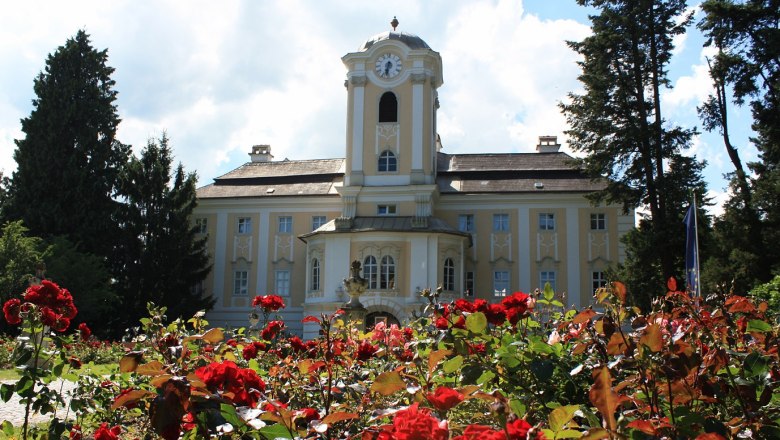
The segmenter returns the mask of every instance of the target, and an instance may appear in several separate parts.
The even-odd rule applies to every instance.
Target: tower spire
[[[399,22],[397,19],[395,15],[393,19],[390,23],[393,29],[394,32],[399,24]]]

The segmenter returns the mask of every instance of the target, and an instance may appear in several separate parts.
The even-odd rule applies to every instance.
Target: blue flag
[[[685,263],[686,267],[686,282],[688,291],[695,295],[699,295],[699,268],[696,215],[695,205],[691,205],[688,209],[684,219],[687,234],[686,245]]]

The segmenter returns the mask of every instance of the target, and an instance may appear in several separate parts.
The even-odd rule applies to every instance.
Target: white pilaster
[[[518,287],[521,291],[528,292],[531,287],[531,258],[530,253],[531,249],[530,216],[529,207],[520,207],[518,210],[518,259],[519,263],[518,268],[519,272]]]
[[[269,223],[269,212],[264,209],[259,211],[258,232],[257,264],[256,284],[258,292],[255,294],[262,295],[268,294],[265,291],[267,287],[268,265],[268,252],[270,232]]]
[[[212,290],[215,301],[215,309],[223,309],[222,300],[224,295],[226,259],[227,239],[227,213],[219,212],[217,216],[214,263],[213,273],[214,274]]]
[[[363,75],[362,77],[353,77],[350,79],[353,86],[353,112],[352,117],[353,121],[352,140],[352,157],[351,172],[363,172],[363,167],[364,112],[365,90],[366,79]]]
[[[425,78],[425,74],[413,74],[412,77],[412,164],[412,171],[422,171],[423,165],[423,117],[424,113],[423,108],[423,93]]]
[[[582,306],[582,300],[580,296],[581,274],[581,268],[579,256],[580,243],[578,209],[575,207],[566,208],[566,241],[567,245],[566,256],[568,272],[567,275],[568,280],[567,287],[569,304],[564,304],[568,306],[572,304],[579,310]]]

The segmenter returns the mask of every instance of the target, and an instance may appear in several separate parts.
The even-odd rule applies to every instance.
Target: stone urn
[[[359,297],[368,289],[368,280],[360,276],[361,268],[361,264],[357,259],[351,263],[350,277],[343,280],[344,289],[349,296],[349,301],[344,304],[343,309],[351,320],[356,321],[363,321],[366,314],[366,309],[360,301]]]

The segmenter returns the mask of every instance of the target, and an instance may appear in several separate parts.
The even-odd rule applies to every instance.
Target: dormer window
[[[379,116],[378,123],[393,122],[398,122],[398,114],[397,107],[398,109],[397,99],[394,93],[390,92],[386,92],[381,96],[379,104]]]
[[[380,154],[378,164],[378,172],[397,172],[397,160],[395,154],[389,150],[385,150]]]

